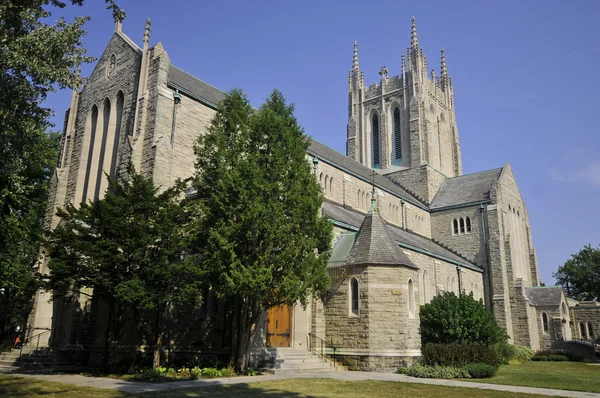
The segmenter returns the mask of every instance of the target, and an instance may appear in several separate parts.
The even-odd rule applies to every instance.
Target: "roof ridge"
[[[501,167],[491,169],[474,172],[468,173],[457,176],[445,178],[447,179],[444,182],[447,180],[450,180],[458,178],[472,175],[476,174],[480,174],[488,172],[496,171],[501,170],[505,167],[503,166]]]
[[[222,90],[203,80],[188,72],[177,66],[173,64],[170,64],[170,67],[177,69],[183,73],[184,73],[205,84],[210,87],[211,87],[216,90],[219,91],[224,94],[227,94],[227,92]]]

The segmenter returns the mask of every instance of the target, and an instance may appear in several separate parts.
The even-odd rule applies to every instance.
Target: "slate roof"
[[[434,198],[430,206],[431,210],[441,209],[447,207],[476,202],[482,202],[490,199],[490,192],[493,182],[499,178],[502,168],[464,175],[446,179],[442,184],[438,192]]]
[[[386,224],[380,215],[374,203],[364,219],[357,234],[347,259],[346,264],[352,264],[357,265],[361,264],[376,265],[402,265],[418,269],[418,268],[400,248],[390,235]]]
[[[346,260],[353,245],[356,237],[357,232],[348,232],[341,235],[339,239],[334,244],[330,258],[329,257],[327,268],[333,268],[343,266],[346,262]]]
[[[180,90],[184,94],[189,95],[194,98],[199,100],[214,108],[225,96],[224,92],[195,77],[172,65],[171,65],[169,69],[167,80],[168,80],[168,85]]]
[[[439,258],[463,265],[469,268],[481,271],[481,268],[471,263],[465,259],[440,246],[434,242],[428,239],[403,230],[391,224],[387,224],[387,230],[393,240],[403,246],[410,248],[415,248]],[[358,228],[362,223],[365,216],[364,214],[353,210],[347,209],[335,203],[325,201],[322,207],[324,214],[334,220],[350,226],[351,227]]]
[[[558,286],[552,286],[550,287],[532,287],[526,288],[526,297],[529,299],[530,303],[536,306],[560,306],[563,294],[562,287]]]
[[[364,180],[370,183],[373,178],[371,169],[340,153],[311,138],[310,145],[308,151],[309,154],[343,169],[347,170],[351,173],[357,175]],[[422,208],[427,208],[423,203],[386,177],[376,173],[375,178],[375,186],[380,189],[389,191]]]

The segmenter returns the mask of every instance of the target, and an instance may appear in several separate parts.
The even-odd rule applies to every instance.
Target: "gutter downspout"
[[[485,208],[483,203],[480,205],[481,225],[483,241],[485,258],[486,267],[484,269],[484,273],[487,273],[487,281],[489,297],[488,304],[490,310],[493,311],[493,300],[492,283],[491,266],[489,262],[489,247],[486,232],[487,227],[485,221],[484,212]]]
[[[458,285],[459,295],[463,293],[461,277],[461,266],[457,265],[456,268],[458,281]]]
[[[401,205],[401,219],[402,217],[401,224],[402,230],[406,231],[405,224],[405,202],[403,198],[402,197],[400,201]]]

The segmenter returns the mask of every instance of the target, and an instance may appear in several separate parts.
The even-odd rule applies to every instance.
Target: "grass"
[[[132,396],[127,394],[115,391],[88,387],[81,387],[70,384],[53,382],[31,378],[0,375],[0,397],[34,397],[38,396],[68,398],[97,397],[108,397],[112,398],[121,397],[127,397]]]
[[[381,398],[396,397],[404,395],[415,397],[422,397],[441,396],[447,398],[471,397],[510,398],[516,398],[524,395],[520,394],[488,390],[448,387],[384,381],[362,381],[352,382],[327,379],[293,379],[207,387],[168,390],[139,394],[127,394],[116,391],[86,387],[80,387],[69,384],[52,382],[30,378],[0,375],[0,397],[27,397],[42,396],[59,398],[106,397],[114,398],[129,397],[184,398],[193,397],[257,397],[268,396],[272,398],[293,397],[340,397],[349,398],[371,396]],[[527,397],[535,398],[543,396],[529,395]]]
[[[502,366],[495,377],[488,379],[472,379],[467,381],[496,384],[535,387],[600,393],[600,366],[594,366],[578,362],[528,362],[523,364]]]
[[[370,396],[380,398],[395,398],[400,396],[423,397],[430,397],[437,396],[447,398],[472,397],[509,398],[523,397],[523,394],[509,393],[498,391],[428,385],[401,382],[381,381],[358,381],[354,382],[325,379],[287,379],[243,384],[183,389],[151,393],[144,396],[150,397],[173,398],[202,397],[260,397],[267,396],[272,398],[289,397],[333,397],[354,398]],[[527,395],[527,398],[542,397],[534,395]]]

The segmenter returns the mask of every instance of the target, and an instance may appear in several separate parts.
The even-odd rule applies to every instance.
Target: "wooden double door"
[[[267,312],[267,346],[274,347],[290,347],[291,343],[291,317],[292,309],[287,305],[280,305],[269,308]]]

